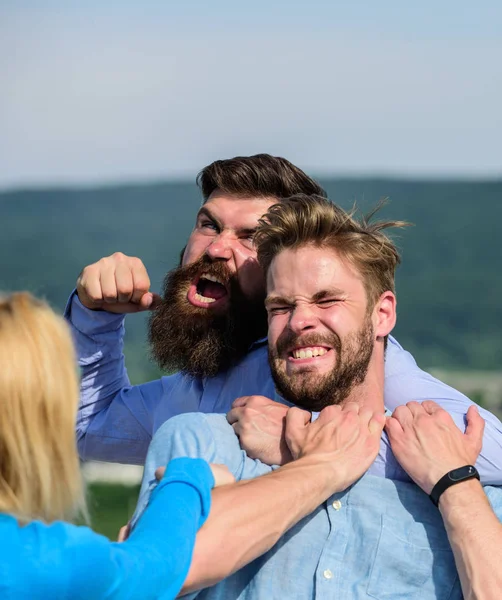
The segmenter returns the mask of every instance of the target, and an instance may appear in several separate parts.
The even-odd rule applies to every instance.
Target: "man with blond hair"
[[[267,281],[268,344],[269,360],[279,400],[296,407],[287,410],[285,440],[292,459],[299,459],[333,422],[344,423],[333,433],[340,441],[340,452],[368,428],[368,424],[384,420],[384,370],[387,340],[396,322],[394,274],[400,255],[383,230],[403,223],[377,223],[359,222],[324,198],[298,195],[273,206],[265,215],[256,234],[257,253]],[[379,452],[363,476],[354,471],[328,500],[286,532],[274,547],[257,559],[257,540],[276,532],[259,530],[252,522],[236,522],[234,531],[208,552],[204,532],[198,538],[191,570],[183,590],[188,592],[206,587],[192,597],[213,599],[310,598],[462,598],[462,593],[451,548],[439,512],[396,460],[386,434],[381,436]],[[182,454],[226,464],[239,481],[272,471],[274,467],[248,457],[240,447],[236,432],[223,416],[198,414],[175,416],[158,430],[149,449],[137,517],[147,504],[154,467]],[[284,510],[269,493],[259,501],[264,512],[275,511],[278,529],[283,526]],[[472,409],[468,416],[469,435],[481,446],[482,420]],[[502,512],[502,500],[497,489],[488,492],[497,510]],[[224,580],[210,587],[204,586],[223,576]],[[241,507],[228,508],[236,513]]]

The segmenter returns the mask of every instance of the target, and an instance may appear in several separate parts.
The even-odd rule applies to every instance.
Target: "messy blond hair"
[[[0,299],[0,512],[12,514],[22,523],[37,519],[49,522],[57,519],[72,520],[79,513],[86,517],[85,499],[75,438],[75,425],[78,397],[78,381],[74,351],[70,333],[64,320],[53,312],[48,305],[26,293],[16,293]]]
[[[296,248],[308,245],[335,250],[341,258],[352,264],[361,276],[367,293],[368,307],[371,309],[384,291],[395,291],[395,270],[401,259],[396,246],[382,231],[388,228],[403,227],[409,224],[399,221],[382,221],[369,223],[380,205],[369,215],[358,220],[354,216],[354,212],[348,213],[323,197],[298,194],[272,206],[260,221],[254,238],[260,263],[266,274],[273,259],[283,250]]]

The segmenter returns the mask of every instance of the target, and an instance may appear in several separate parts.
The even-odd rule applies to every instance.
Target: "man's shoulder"
[[[176,457],[185,456],[196,458],[201,458],[209,462],[224,464],[228,467],[236,479],[249,479],[271,471],[272,467],[268,466],[256,459],[249,458],[240,446],[239,439],[232,426],[227,421],[225,415],[212,413],[187,413],[173,417],[161,426],[154,436],[150,448],[147,462],[154,462],[156,466],[163,464]]]
[[[466,396],[419,367],[411,354],[403,348],[395,338],[389,337],[385,360],[385,399],[388,400],[391,408],[411,400],[421,401],[427,399],[437,400],[441,405],[443,401],[452,401],[456,403],[460,401],[465,413],[470,402]]]
[[[234,472],[240,463],[241,451],[238,438],[223,414],[207,414],[198,412],[181,414],[171,418],[162,425],[153,436],[148,455],[154,455],[157,461],[161,460],[160,464],[181,456],[186,456],[194,458],[201,458],[210,462],[225,464]]]
[[[156,440],[163,439],[165,440],[173,438],[182,437],[185,439],[192,438],[199,440],[212,440],[217,439],[220,443],[228,438],[234,440],[236,436],[232,426],[227,422],[225,414],[208,414],[200,412],[192,412],[190,413],[185,413],[174,416],[161,425],[154,435],[152,445]]]

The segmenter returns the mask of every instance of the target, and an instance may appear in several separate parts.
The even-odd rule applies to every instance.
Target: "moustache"
[[[325,346],[333,349],[337,352],[340,352],[341,348],[341,341],[338,335],[334,333],[330,335],[322,335],[318,333],[299,335],[290,330],[286,330],[278,339],[274,350],[274,354],[276,357],[291,352],[294,348],[311,346]]]

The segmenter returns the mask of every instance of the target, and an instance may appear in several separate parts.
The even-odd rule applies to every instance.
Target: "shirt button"
[[[333,508],[338,511],[342,506],[342,505],[341,501],[337,500],[335,500],[332,504]]]
[[[333,574],[331,570],[327,569],[325,571],[324,569],[323,575],[325,579],[331,579],[333,576]]]

